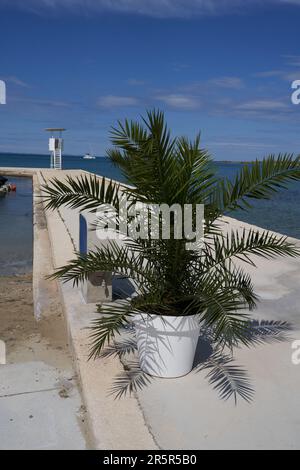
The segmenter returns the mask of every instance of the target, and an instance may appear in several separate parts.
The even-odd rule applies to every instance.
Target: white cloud
[[[4,6],[15,7],[33,12],[38,13],[44,10],[53,11],[64,8],[76,12],[100,12],[107,11],[138,14],[156,17],[189,17],[207,15],[214,15],[244,11],[246,6],[249,8],[266,4],[267,3],[271,5],[276,4],[300,6],[300,0],[262,0],[25,0],[0,0],[0,8]]]
[[[136,79],[132,78],[134,79],[128,79],[127,82],[129,85],[134,86],[141,86],[145,85],[146,82],[143,80]]]
[[[208,140],[207,145],[208,145],[212,147],[220,147],[241,148],[251,148],[256,149],[271,148],[277,146],[274,144],[269,144],[250,142],[241,142],[223,141],[213,142],[215,141],[209,142]]]
[[[294,55],[284,55],[283,57],[287,60],[287,64],[290,66],[296,67],[300,67],[300,56]],[[300,6],[300,1],[299,4]]]
[[[294,71],[296,72],[292,72],[284,74],[283,79],[284,77],[284,80],[291,82],[295,80],[300,80],[300,71]]]
[[[282,76],[284,72],[281,70],[270,70],[268,71],[258,72],[252,75],[255,77],[260,78],[267,78],[278,77]]]
[[[139,102],[135,97],[124,96],[110,95],[106,95],[99,98],[97,104],[99,107],[106,108],[113,108],[131,106],[136,106],[140,103]]]
[[[30,88],[30,87],[27,83],[15,76],[6,76],[8,77],[3,77],[3,80],[8,83],[9,83],[25,88]]]
[[[30,105],[35,105],[39,106],[52,107],[69,108],[73,106],[73,103],[65,101],[54,100],[40,99],[32,98],[12,97],[11,100],[13,102],[20,103],[24,103]]]
[[[156,97],[156,99],[173,108],[180,109],[190,110],[199,108],[200,104],[198,100],[194,97],[182,94],[168,94],[164,95],[160,95]]]
[[[284,110],[288,108],[287,104],[280,101],[274,100],[253,100],[255,101],[250,101],[242,103],[236,106],[236,109],[242,111],[252,111],[256,112],[267,111],[276,111],[276,110],[280,111]]]
[[[177,72],[180,72],[188,69],[189,67],[190,69],[190,65],[185,63],[176,62],[172,64],[172,69]]]
[[[210,84],[216,86],[224,88],[236,89],[240,89],[244,87],[244,83],[243,82],[240,78],[236,77],[219,77],[221,78],[217,78],[210,80]]]

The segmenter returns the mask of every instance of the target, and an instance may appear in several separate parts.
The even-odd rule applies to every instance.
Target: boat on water
[[[1,197],[5,196],[8,192],[12,191],[15,192],[16,190],[16,185],[11,183],[8,183],[8,179],[3,176],[0,176],[0,197]]]
[[[86,153],[83,158],[84,159],[89,160],[93,160],[97,158],[93,155],[94,154],[89,153]]]
[[[0,176],[0,187],[2,187],[6,182],[7,184],[8,179],[5,177],[1,175]]]

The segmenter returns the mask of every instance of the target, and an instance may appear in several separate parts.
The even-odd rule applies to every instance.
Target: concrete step
[[[41,361],[27,362],[23,363],[0,365],[0,398],[4,396],[25,393],[30,393],[48,389],[55,389],[57,379],[60,373],[59,371]]]
[[[42,362],[27,362],[29,363],[9,364],[0,366],[0,449],[86,449],[85,439],[80,425],[81,417],[81,398],[74,380],[68,373],[61,371]]]

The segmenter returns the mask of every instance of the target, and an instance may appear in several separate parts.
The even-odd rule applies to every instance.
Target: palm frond
[[[152,272],[150,267],[141,255],[137,255],[131,251],[127,246],[120,246],[115,242],[111,241],[107,246],[103,246],[85,254],[77,253],[77,257],[72,260],[66,265],[55,270],[53,274],[49,276],[50,280],[59,278],[66,282],[73,281],[74,286],[79,284],[77,283],[87,280],[90,274],[97,272],[110,272],[131,278],[139,283],[146,283],[151,281]]]
[[[206,203],[208,194],[210,193],[217,181],[216,174],[216,170],[213,164],[210,156],[206,150],[200,148],[200,134],[198,134],[193,142],[184,137],[177,139],[176,152],[179,163],[174,186],[174,180],[173,178],[174,192],[174,202],[182,201],[182,203],[197,204]],[[171,172],[171,175],[166,176],[170,179],[175,177]]]
[[[227,264],[217,265],[214,274],[213,274],[216,278],[215,284],[220,285],[224,288],[228,290],[232,290],[238,293],[243,300],[247,305],[250,311],[255,309],[258,298],[254,291],[254,286],[250,275],[244,271],[241,267],[236,267],[230,260]]]
[[[65,206],[74,209],[88,210],[95,213],[101,204],[109,204],[118,209],[119,206],[120,184],[104,178],[100,178],[95,175],[83,175],[75,178],[67,176],[65,180],[61,180],[57,178],[53,178],[47,183],[41,186],[42,196],[46,209],[57,209],[62,206]]]
[[[89,338],[90,340],[90,348],[89,359],[98,358],[101,354],[105,346],[109,344],[116,334],[120,334],[120,330],[128,324],[130,315],[134,312],[129,302],[125,301],[119,301],[111,305],[101,305],[99,308],[100,317],[93,320],[89,328],[90,332]]]
[[[277,156],[271,155],[261,161],[257,160],[249,164],[245,164],[238,174],[233,182],[227,179],[220,180],[213,192],[211,198],[211,204],[218,209],[219,214],[237,209],[237,208],[246,209],[251,207],[251,199],[269,199],[274,193],[280,189],[286,189],[288,181],[300,181],[300,156],[294,158],[293,154],[280,154]]]
[[[148,137],[148,133],[142,125],[138,123],[133,121],[128,121],[127,118],[124,122],[118,121],[118,127],[112,127],[110,134],[111,140],[114,146],[123,150],[127,152],[133,153],[139,150],[140,146],[144,144]],[[116,159],[112,158],[113,163],[115,163],[122,168],[122,160],[118,158],[122,156],[120,153],[116,155]],[[123,154],[122,157],[123,157],[127,154]]]
[[[224,264],[226,260],[234,258],[239,259],[244,262],[254,265],[254,261],[249,256],[254,255],[268,259],[274,258],[278,256],[283,256],[296,257],[300,255],[300,249],[293,243],[289,242],[287,236],[279,236],[270,231],[253,229],[247,230],[244,228],[242,231],[236,230],[225,236],[212,236],[213,242],[211,245],[206,244],[202,251],[203,264],[207,266],[208,270],[215,267],[219,264]]]
[[[238,340],[243,343],[245,340],[244,335],[246,322],[249,321],[249,314],[245,309],[245,299],[243,298],[238,290],[205,286],[201,293],[202,315],[203,321],[209,326],[215,325],[214,326],[215,337],[216,341],[223,341],[224,345],[231,347],[234,341]]]

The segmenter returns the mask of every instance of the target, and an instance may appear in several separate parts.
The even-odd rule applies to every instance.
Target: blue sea
[[[2,274],[15,274],[26,272],[31,269],[32,261],[32,186],[30,178],[17,177],[19,178],[9,178],[10,182],[15,183],[17,187],[17,193],[10,193],[5,197],[0,199],[0,261]],[[293,237],[300,239],[300,183],[290,183],[288,191],[281,191],[269,201],[255,201],[253,210],[248,212],[238,211],[231,215],[243,221]],[[117,180],[124,181],[118,169],[113,166],[107,158],[99,157],[94,160],[85,160],[77,156],[63,156],[63,169],[82,169]],[[0,154],[0,167],[22,167],[49,168],[49,156],[45,155]],[[241,169],[241,163],[230,163],[216,162],[219,174],[231,178]]]

